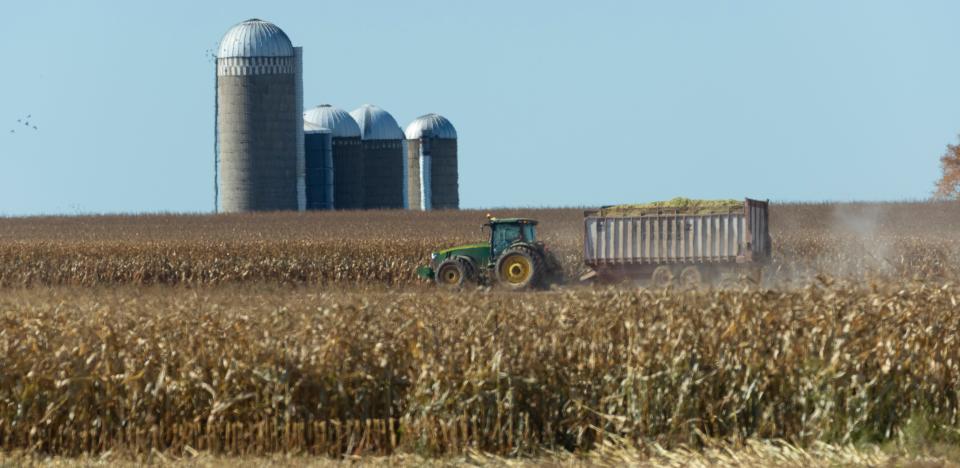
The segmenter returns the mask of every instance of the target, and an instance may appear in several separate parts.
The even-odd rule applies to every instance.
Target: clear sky
[[[0,215],[121,212],[201,212],[213,209],[213,137],[214,67],[206,55],[233,24],[255,16],[276,23],[304,50],[306,107],[326,102],[350,110],[366,102],[389,110],[403,127],[421,113],[437,112],[451,119],[459,133],[461,202],[464,208],[500,206],[585,206],[685,196],[703,198],[750,196],[775,200],[891,200],[927,198],[939,173],[938,158],[960,130],[959,2],[953,1],[564,1],[217,1],[51,1],[2,2],[0,40]],[[31,128],[16,122],[30,114]]]

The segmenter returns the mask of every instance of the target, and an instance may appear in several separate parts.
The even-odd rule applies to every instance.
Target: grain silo
[[[330,210],[334,208],[334,172],[332,138],[331,130],[304,121],[304,143],[305,151],[304,174],[304,194],[306,210]]]
[[[364,207],[370,209],[397,209],[405,207],[404,192],[405,182],[404,173],[403,132],[392,116],[381,108],[371,105],[364,105],[350,113],[360,127],[364,162],[363,184],[365,188]]]
[[[313,108],[304,113],[305,124],[329,129],[331,133],[333,162],[334,192],[333,200],[335,209],[362,209],[364,205],[363,164],[363,155],[361,149],[361,133],[360,128],[350,114],[341,109],[325,104]]]
[[[459,209],[459,199],[457,147],[457,134],[453,125],[444,117],[431,113],[418,118],[408,125],[405,131],[406,141],[407,206],[411,209],[429,210],[434,209]]]
[[[301,197],[298,191],[298,177],[302,172],[302,103],[298,101],[302,80],[298,62],[299,52],[280,28],[266,21],[251,19],[232,27],[221,40],[217,58],[217,114],[219,209],[225,212],[272,210],[297,210]]]

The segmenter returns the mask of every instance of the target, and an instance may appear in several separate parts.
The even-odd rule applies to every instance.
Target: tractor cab
[[[525,218],[505,218],[501,219],[490,217],[483,227],[488,227],[490,230],[491,259],[497,259],[506,250],[514,244],[520,242],[533,245],[536,241],[536,229],[537,221]]]

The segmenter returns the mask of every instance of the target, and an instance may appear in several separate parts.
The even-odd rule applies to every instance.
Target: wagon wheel
[[[725,273],[721,275],[721,276],[717,285],[720,289],[728,290],[733,289],[740,289],[742,285],[737,274],[733,273]]]
[[[736,268],[723,273],[720,279],[719,287],[723,289],[740,289],[756,287],[760,285],[760,278],[759,269],[751,268]]]
[[[668,288],[673,282],[673,274],[671,270],[668,266],[658,266],[653,272],[651,277],[652,285],[657,288]]]
[[[685,289],[698,289],[702,283],[702,276],[699,270],[696,266],[687,266],[682,269],[679,276],[679,284]]]
[[[763,278],[762,271],[762,267],[753,267],[748,270],[747,275],[747,279],[751,286],[758,287],[762,285]]]

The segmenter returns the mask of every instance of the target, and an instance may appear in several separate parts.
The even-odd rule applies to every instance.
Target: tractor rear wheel
[[[475,270],[470,263],[462,259],[447,259],[440,264],[436,273],[435,278],[438,285],[451,288],[461,287],[475,278]]]
[[[534,250],[524,246],[520,246],[509,249],[501,255],[496,264],[495,273],[499,283],[511,289],[517,290],[530,288],[538,286],[542,283],[545,273],[545,265],[544,260],[540,254]]]

